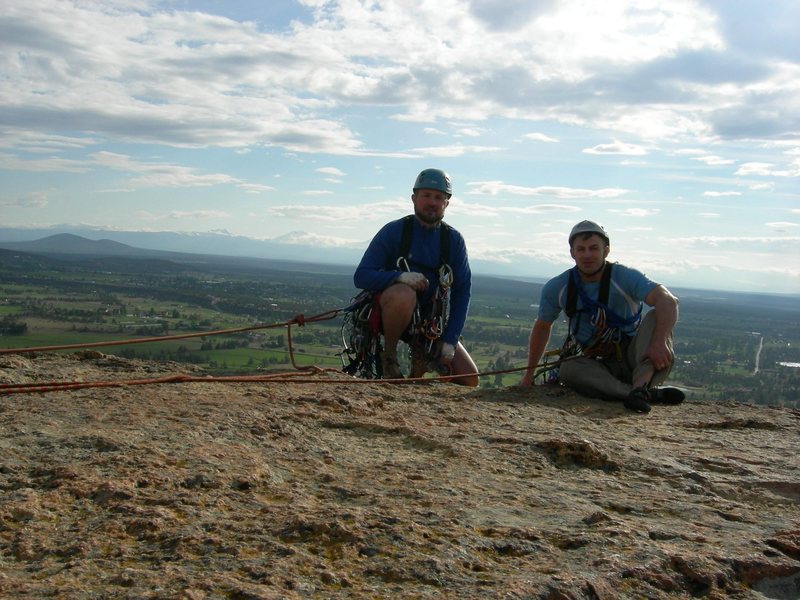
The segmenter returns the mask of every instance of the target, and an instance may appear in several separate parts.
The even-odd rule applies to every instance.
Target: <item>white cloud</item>
[[[345,176],[345,173],[339,169],[334,167],[324,167],[316,169],[316,171],[323,174],[330,175],[337,177],[341,177]]]
[[[411,202],[407,200],[388,201],[374,202],[364,205],[356,205],[328,206],[293,204],[270,207],[268,212],[273,217],[277,218],[296,219],[300,214],[303,221],[310,221],[328,223],[334,222],[353,223],[361,224],[365,221],[379,221],[388,218],[395,218],[399,215],[410,212]]]
[[[767,176],[772,175],[773,171],[772,169],[774,165],[769,163],[755,162],[743,163],[737,170],[733,173],[738,176],[749,176],[754,175]]]
[[[224,211],[214,210],[199,210],[195,211],[171,211],[168,215],[169,218],[176,219],[216,219],[228,217],[230,215]]]
[[[548,196],[571,199],[586,198],[615,198],[626,194],[628,190],[617,188],[603,188],[594,190],[588,189],[548,186],[528,187],[509,184],[498,181],[487,181],[483,182],[468,182],[467,186],[471,188],[467,194],[491,195],[506,194],[524,196]]]
[[[556,138],[540,133],[529,133],[522,136],[523,139],[539,142],[546,143],[557,143],[559,140]]]
[[[608,154],[638,156],[645,155],[648,153],[645,147],[634,144],[615,141],[611,143],[597,145],[591,148],[586,148],[581,152],[588,154],[601,155]]]
[[[415,148],[410,151],[421,156],[448,157],[455,157],[462,156],[466,154],[472,154],[492,152],[497,152],[501,148],[490,146],[468,146],[457,144],[449,146]]]
[[[661,213],[660,209],[631,208],[625,209],[609,209],[609,212],[625,217],[632,217],[639,218],[653,216]]]
[[[198,173],[196,169],[173,164],[150,162],[144,162],[133,159],[129,156],[105,151],[101,151],[90,156],[94,165],[108,168],[114,170],[137,174],[127,182],[131,189],[156,188],[205,187],[223,184],[233,184],[241,182],[229,175],[220,173]]]
[[[462,126],[457,130],[456,137],[481,137],[485,131],[483,129],[475,127],[468,127]]]
[[[675,239],[675,243],[715,247],[723,245],[732,246],[738,246],[741,251],[743,245],[769,246],[776,247],[793,248],[800,245],[800,236],[719,236],[697,236],[693,237],[689,236]]]
[[[740,196],[743,194],[737,191],[704,191],[702,196],[711,197],[721,197]]]
[[[706,155],[692,158],[691,160],[702,162],[709,166],[723,166],[733,164],[737,161],[734,160],[721,158],[721,157],[713,155]]]
[[[10,207],[31,208],[43,208],[47,206],[49,201],[48,198],[48,192],[40,191],[38,192],[32,192],[16,200],[5,202],[0,202],[0,206]]]
[[[783,231],[793,229],[800,226],[800,224],[793,222],[787,222],[770,222],[766,223],[766,226],[772,229],[777,230]]]
[[[762,176],[785,177],[800,177],[800,161],[795,161],[787,168],[775,168],[775,165],[771,163],[753,162],[743,164],[735,173],[735,175],[742,176]]]
[[[274,188],[270,186],[259,184],[241,183],[236,186],[246,191],[244,192],[255,194],[263,192],[274,191]]]
[[[166,213],[154,213],[147,211],[136,211],[136,216],[140,219],[147,221],[180,220],[194,220],[198,219],[203,220],[214,220],[229,217],[229,214],[223,211],[213,210],[199,210],[195,211],[170,211]]]
[[[362,240],[350,239],[327,235],[323,235],[302,231],[294,231],[274,239],[274,241],[290,245],[295,245],[312,246],[318,248],[335,248],[360,247],[364,244]]]
[[[35,159],[31,160],[27,159],[22,159],[10,154],[0,154],[0,169],[12,171],[35,172],[86,173],[90,171],[90,166],[83,161],[70,159],[57,158]]]

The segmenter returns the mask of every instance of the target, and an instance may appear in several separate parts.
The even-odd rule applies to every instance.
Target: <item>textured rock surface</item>
[[[191,383],[90,389],[0,396],[0,596],[7,598],[514,598],[573,599],[726,597],[800,598],[800,411],[727,403],[692,402],[678,407],[655,406],[649,416],[626,412],[620,405],[581,398],[558,388],[471,390],[438,383],[419,385],[349,384],[343,383]],[[91,355],[0,357],[0,382],[159,377],[186,367]]]

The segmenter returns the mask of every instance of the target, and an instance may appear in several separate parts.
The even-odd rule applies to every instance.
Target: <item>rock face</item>
[[[655,406],[648,416],[627,412],[621,405],[586,399],[559,388],[475,390],[439,383],[400,385],[358,382],[337,373],[305,377],[316,382],[187,383],[109,387],[0,396],[0,596],[7,598],[450,598],[454,599],[799,598],[800,589],[800,411],[727,403],[689,402],[679,406]],[[42,381],[136,379],[184,372],[185,366],[135,361],[97,354],[0,358],[0,381],[18,383]]]

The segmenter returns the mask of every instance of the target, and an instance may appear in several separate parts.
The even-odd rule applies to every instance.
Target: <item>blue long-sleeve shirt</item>
[[[354,283],[357,288],[374,291],[381,291],[393,283],[402,272],[396,262],[400,255],[403,229],[403,219],[398,219],[383,226],[371,241],[354,275]],[[441,337],[442,341],[455,345],[463,329],[467,316],[471,294],[471,275],[465,243],[459,232],[449,226],[450,242],[448,263],[453,271],[453,283],[450,294],[450,309],[447,325]],[[417,293],[420,306],[430,302],[438,286],[438,273],[441,251],[440,234],[445,229],[440,226],[433,228],[423,227],[417,219],[413,218],[410,249],[408,259],[410,270],[424,274],[430,283],[426,291]]]

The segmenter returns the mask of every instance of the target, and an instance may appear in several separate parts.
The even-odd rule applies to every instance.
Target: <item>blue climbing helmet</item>
[[[448,197],[452,196],[452,189],[450,177],[443,170],[430,168],[421,171],[417,177],[413,187],[415,194],[418,189],[431,189],[440,191],[448,195]]]

